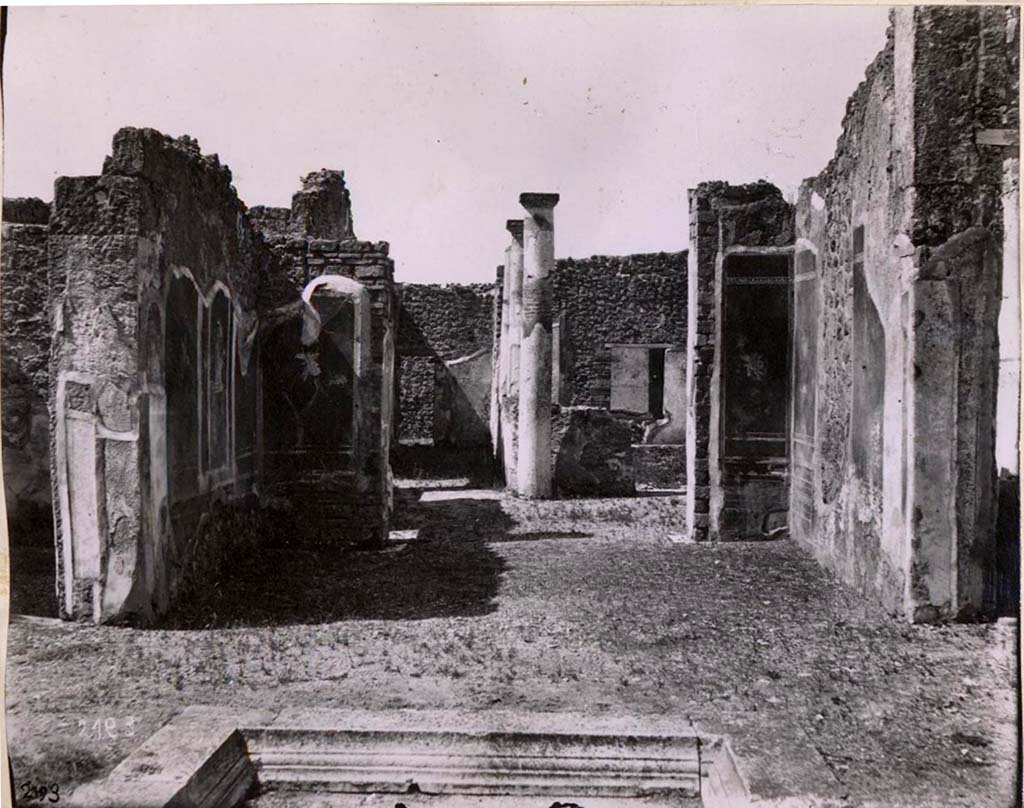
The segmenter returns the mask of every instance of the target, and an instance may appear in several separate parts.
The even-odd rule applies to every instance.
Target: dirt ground
[[[867,607],[789,541],[708,545],[680,544],[682,499],[673,497],[527,503],[489,491],[456,491],[421,479],[404,481],[398,491],[398,530],[419,532],[376,553],[329,553],[268,538],[268,552],[235,558],[218,586],[182,606],[159,628],[146,630],[75,625],[37,618],[16,619],[11,625],[7,684],[8,730],[17,782],[59,785],[62,793],[109,770],[182,707],[191,704],[293,707],[500,709],[673,716],[730,737],[755,793],[768,798],[811,793],[839,804],[1004,806],[1012,804],[1016,738],[1016,627],[1007,623],[913,628]]]

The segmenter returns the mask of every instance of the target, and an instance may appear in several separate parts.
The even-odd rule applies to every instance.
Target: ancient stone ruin
[[[341,172],[321,171],[306,177],[289,210],[258,209],[251,216],[231,185],[231,172],[186,136],[175,140],[149,129],[122,129],[99,176],[58,179],[52,206],[25,200],[5,201],[3,287],[5,304],[15,316],[5,317],[4,440],[8,500],[15,532],[52,501],[59,611],[63,617],[101,621],[149,620],[165,611],[182,588],[198,584],[269,506],[303,513],[298,523],[336,543],[380,543],[386,532],[391,503],[388,469],[394,353],[392,264],[386,244],[356,241]]]
[[[804,182],[796,208],[793,283],[794,364],[790,502],[792,535],[845,580],[915,622],[950,618],[993,609],[998,587],[997,538],[996,509],[1014,507],[1009,497],[997,503],[995,439],[1017,440],[1016,417],[996,421],[1001,255],[1016,253],[1016,230],[1003,225],[1018,218],[1017,201],[1004,196],[1004,185],[1020,171],[1015,153],[991,143],[1017,127],[1017,14],[1004,8],[966,9],[932,7],[896,10],[887,43],[849,103],[836,155],[821,174]],[[1016,383],[1000,387],[999,396],[1016,408]],[[961,55],[952,65],[948,57],[955,46]]]
[[[738,186],[708,181],[690,191],[690,250],[674,273],[686,287],[650,286],[638,300],[619,293],[592,320],[578,302],[590,284],[573,277],[574,261],[553,267],[556,291],[529,281],[537,247],[528,235],[551,224],[549,208],[538,212],[534,195],[524,199],[526,229],[509,222],[512,240],[500,280],[496,447],[503,458],[508,485],[523,496],[547,496],[546,483],[538,484],[536,433],[565,436],[553,447],[554,489],[610,493],[637,481],[636,446],[611,427],[621,410],[662,419],[644,428],[645,444],[663,438],[683,450],[688,532],[693,541],[770,537],[787,524],[794,538],[848,583],[914,622],[988,614],[1015,600],[1017,479],[1018,337],[999,305],[1012,305],[1017,281],[1017,106],[1016,13],[1002,9],[907,8],[894,10],[887,43],[850,101],[835,157],[820,175],[805,182],[795,207],[767,182]],[[569,429],[549,431],[548,412],[567,413],[533,391],[537,372],[557,404],[579,401],[589,385],[594,411],[569,414]],[[621,343],[587,344],[606,322],[624,322],[638,309],[649,330]],[[546,314],[552,305],[558,348],[524,351],[524,328],[547,334]],[[953,48],[960,54],[952,72],[942,66]],[[685,332],[676,316],[685,307]]]
[[[573,202],[553,193],[522,193],[494,285],[395,284],[387,243],[357,240],[343,172],[323,169],[305,177],[289,208],[245,207],[217,156],[203,156],[194,140],[123,128],[98,176],[58,179],[53,202],[8,198],[3,209],[3,442],[8,509],[15,534],[54,534],[59,614],[98,622],[151,620],[216,569],[230,547],[272,511],[288,513],[320,547],[382,546],[392,513],[392,459],[403,444],[487,454],[508,491],[524,498],[633,495],[642,489],[684,492],[688,539],[701,542],[768,538],[785,530],[846,582],[912,621],[944,620],[994,612],[1016,585],[1010,557],[1016,504],[1019,343],[1013,316],[1017,273],[1017,14],[1001,7],[895,9],[887,43],[849,103],[835,157],[819,175],[805,181],[794,206],[770,183],[705,182],[689,191],[689,249],[685,252],[556,259],[555,208]]]

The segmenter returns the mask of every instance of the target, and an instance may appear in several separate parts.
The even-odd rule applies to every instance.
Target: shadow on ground
[[[159,627],[184,629],[326,623],[348,620],[403,620],[478,616],[491,613],[506,563],[486,545],[505,535],[513,522],[502,512],[499,501],[459,500],[412,504],[409,512],[397,520],[399,528],[419,528],[416,540],[390,542],[380,550],[334,549],[280,536],[271,537],[257,552],[245,551],[230,558],[214,585],[180,603]],[[420,491],[411,488],[397,493],[402,501],[417,498]],[[404,504],[396,503],[400,514]]]

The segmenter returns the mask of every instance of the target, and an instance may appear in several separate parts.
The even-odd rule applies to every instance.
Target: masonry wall
[[[289,209],[257,208],[254,219],[271,254],[270,267],[260,291],[262,378],[263,492],[267,501],[292,511],[305,533],[329,544],[377,545],[385,540],[393,505],[389,459],[394,417],[395,346],[397,307],[388,243],[355,239],[349,197],[341,172],[324,170],[306,176]]]
[[[399,288],[399,320],[397,350],[399,359],[398,386],[398,436],[403,442],[462,447],[490,447],[490,422],[495,320],[495,287],[489,284],[401,284]]]
[[[561,348],[560,359],[563,388],[560,404],[610,407],[611,344],[667,344],[684,346],[686,338],[686,252],[641,254],[622,256],[595,256],[585,259],[558,259],[553,277],[555,309],[559,315]]]
[[[664,413],[661,417],[636,415],[635,444],[630,453],[628,476],[645,487],[676,488],[684,483],[685,455],[685,385],[683,356],[686,344],[687,252],[558,259],[552,278],[556,317],[553,400],[564,406],[612,409],[613,354],[626,346],[660,346],[668,349],[664,374]],[[640,388],[646,383],[646,368],[637,369]]]
[[[916,621],[969,615],[990,608],[992,599],[995,470],[993,439],[1000,264],[1002,153],[978,143],[979,129],[1016,128],[1015,63],[1018,11],[1001,8],[918,7],[894,10],[887,43],[850,101],[834,159],[819,176],[803,184],[798,204],[794,294],[796,363],[793,406],[791,527],[794,537],[848,582]]]
[[[788,362],[787,340],[788,293],[793,237],[793,210],[776,187],[764,181],[738,186],[722,182],[705,182],[689,192],[690,245],[688,278],[687,427],[687,520],[694,540],[739,540],[760,537],[767,522],[788,509],[786,418]]]
[[[104,621],[145,620],[164,611],[184,584],[201,580],[239,533],[257,474],[257,370],[251,347],[256,315],[256,287],[266,259],[231,184],[231,172],[187,137],[175,140],[149,129],[121,129],[100,175],[57,180],[48,247],[49,289],[54,327],[49,384],[52,418],[52,476],[58,546],[58,586],[62,616]]]
[[[11,542],[52,542],[52,510],[50,478],[49,416],[47,407],[48,363],[51,330],[49,321],[47,251],[49,205],[37,199],[5,199],[3,203],[3,231],[0,252],[0,322],[2,346],[2,428],[5,495]]]

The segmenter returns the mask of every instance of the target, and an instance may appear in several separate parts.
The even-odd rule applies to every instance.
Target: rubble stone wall
[[[399,288],[399,321],[397,345],[400,367],[398,386],[398,433],[400,440],[458,447],[485,447],[490,445],[490,417],[494,344],[495,290],[492,284],[401,284]]]
[[[656,253],[559,259],[552,277],[557,329],[553,398],[562,406],[612,409],[612,345],[670,346],[664,380],[664,415],[647,421],[647,429],[634,430],[637,453],[631,452],[628,473],[630,483],[650,487],[680,487],[685,481],[685,381],[681,362],[675,374],[671,355],[683,356],[686,343],[687,257],[686,252]],[[647,444],[659,444],[664,447],[651,453],[642,448]],[[657,462],[633,462],[633,458],[656,458]]]
[[[52,502],[50,481],[49,418],[47,403],[48,369],[51,329],[49,316],[47,254],[49,205],[37,199],[5,199],[3,203],[3,229],[0,259],[0,325],[2,329],[2,427],[5,495],[11,542],[52,541]]]
[[[641,254],[622,256],[595,256],[585,259],[558,259],[553,277],[555,309],[560,316],[560,366],[565,385],[565,405],[611,407],[610,370],[612,344],[669,344],[681,347],[686,345],[687,256],[682,252]],[[672,403],[666,402],[666,409],[672,409]]]

